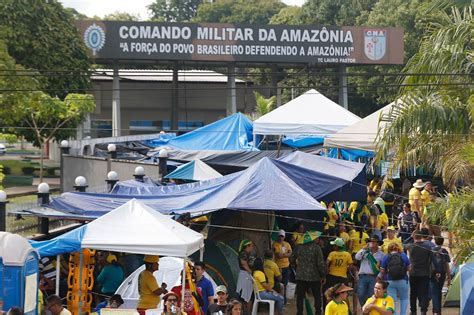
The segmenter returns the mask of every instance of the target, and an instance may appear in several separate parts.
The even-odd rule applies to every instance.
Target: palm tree
[[[405,68],[399,95],[400,100],[382,120],[388,123],[379,133],[377,140],[378,151],[377,159],[392,160],[395,166],[405,167],[421,165],[429,166],[437,175],[441,175],[447,187],[452,188],[458,185],[471,185],[474,178],[474,163],[468,157],[473,145],[472,139],[474,108],[474,101],[472,76],[474,65],[473,39],[474,35],[474,24],[471,6],[461,10],[453,6],[450,14],[442,10],[435,11],[436,22],[431,23],[426,35],[423,39],[418,53],[409,60]]]
[[[261,94],[256,91],[254,91],[255,98],[256,102],[255,112],[254,115],[255,119],[256,119],[268,113],[273,110],[273,106],[274,106],[276,100],[276,96],[273,96],[269,98],[266,98]]]

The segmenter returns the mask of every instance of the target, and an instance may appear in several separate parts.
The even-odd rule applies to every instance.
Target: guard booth
[[[5,311],[15,306],[23,309],[25,315],[37,315],[38,288],[39,278],[38,270],[39,256],[35,249],[34,250],[26,239],[19,235],[6,232],[0,232],[0,299],[3,300],[3,310]]]

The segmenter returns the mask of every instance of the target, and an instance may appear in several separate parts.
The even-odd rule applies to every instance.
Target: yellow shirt
[[[414,207],[414,200],[418,200],[418,203],[421,208],[422,204],[420,204],[421,200],[421,192],[416,188],[414,187],[410,189],[409,194],[409,202],[411,206],[412,210],[419,210],[415,208]]]
[[[395,306],[394,308],[394,302],[392,297],[385,294],[383,298],[377,298],[375,301],[374,305],[390,311],[394,313]],[[374,310],[369,311],[369,315],[380,315],[379,311]],[[372,303],[373,299],[373,297],[369,297],[364,306],[369,303]]]
[[[258,292],[261,292],[266,290],[262,284],[263,283],[267,282],[266,279],[265,275],[262,271],[258,270],[257,270],[253,272],[253,276],[255,280]]]
[[[429,203],[430,205],[430,193],[424,189],[424,190],[421,191],[421,194],[422,206],[426,207]]]
[[[304,233],[293,232],[292,237],[293,240],[296,245],[302,244],[303,242],[304,237]]]
[[[379,215],[377,219],[377,223],[376,228],[378,229],[382,229],[382,227],[384,227],[388,226],[388,217],[386,213],[383,213]]]
[[[331,251],[327,258],[328,264],[328,274],[339,277],[347,278],[347,273],[349,265],[353,263],[352,256],[348,252],[344,251]]]
[[[326,306],[324,314],[327,315],[345,315],[349,314],[349,310],[347,305],[344,301],[340,302],[335,302],[337,301],[331,300]]]
[[[363,232],[362,235],[362,239],[360,236],[360,232],[353,230],[353,232],[350,236],[353,244],[352,253],[356,253],[361,249],[365,247],[367,243],[366,244],[366,239],[370,238],[369,237],[369,235],[367,233]]]
[[[264,264],[264,272],[267,279],[268,284],[273,288],[275,284],[275,277],[277,277],[281,276],[281,273],[279,268],[275,262],[269,259],[265,259]]]
[[[292,250],[290,245],[288,242],[284,241],[282,242],[274,242],[273,245],[273,250],[275,254],[283,254],[286,253],[290,252]],[[276,255],[275,256],[275,261],[279,268],[285,268],[289,267],[290,263],[288,257],[281,258],[277,258]]]
[[[147,270],[145,270],[140,273],[138,280],[139,301],[138,302],[137,308],[146,309],[152,309],[157,308],[160,301],[160,297],[152,293],[157,290],[159,287],[156,279],[153,275],[153,273]]]
[[[348,242],[349,242],[350,238],[349,234],[345,232],[341,232],[339,235],[339,237],[343,239],[346,244],[346,247]]]
[[[403,246],[400,238],[395,238],[391,240],[387,238],[386,237],[383,241],[382,250],[385,254],[388,254],[388,247],[391,243],[395,243],[400,247],[398,248],[403,249]]]
[[[335,227],[335,224],[337,220],[338,216],[336,210],[333,208],[329,208],[331,209],[327,209],[327,213],[329,218],[328,223],[326,229],[333,227]]]

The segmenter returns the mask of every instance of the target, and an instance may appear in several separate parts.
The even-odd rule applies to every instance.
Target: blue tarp
[[[136,187],[142,187],[145,192],[147,188],[161,186],[161,184],[157,183],[155,183],[152,179],[148,177],[144,177],[144,181],[135,180],[135,179],[117,182],[114,186],[111,193],[115,193],[116,191],[120,191],[121,194],[129,194],[137,192]]]
[[[338,153],[340,153],[342,159],[345,160],[351,161],[355,161],[360,158],[372,158],[375,156],[374,152],[370,151],[361,150],[353,149],[346,149],[330,148],[327,156],[333,158],[339,158]]]
[[[183,180],[194,181],[207,180],[222,177],[222,175],[218,172],[203,162],[199,160],[194,160],[182,165],[175,170],[164,177],[168,179],[178,179]]]
[[[295,148],[301,148],[313,146],[318,145],[320,145],[324,143],[324,137],[304,136],[297,136],[293,137],[289,136],[285,136],[282,142],[284,144],[290,147]]]
[[[83,238],[84,233],[88,225],[85,225],[68,232],[61,235],[53,239],[46,241],[38,241],[40,242],[29,240],[32,247],[38,250],[41,257],[55,256],[59,254],[74,252],[81,250],[81,242]]]
[[[253,124],[246,116],[241,113],[237,113],[205,126],[171,139],[159,140],[161,139],[145,141],[146,144],[154,147],[167,146],[174,149],[185,150],[235,150],[250,151],[257,150],[252,146],[253,136]]]
[[[146,192],[152,195],[142,195],[144,187],[136,187],[133,194],[123,195],[83,193],[65,193],[51,202],[47,207],[60,211],[89,218],[97,217],[121,205],[130,199],[135,198],[156,210],[166,214],[188,212],[195,215],[226,208],[244,210],[325,210],[315,199],[320,200],[338,191],[351,181],[349,180],[304,168],[280,161],[265,158],[246,170],[219,178],[195,183],[173,186],[147,187]]]
[[[321,200],[328,201],[345,201],[366,200],[367,193],[366,184],[366,167],[364,163],[360,163],[354,162],[319,156],[298,151],[296,151],[280,159],[281,161],[299,166],[318,172],[343,179],[347,181],[346,184],[339,189],[321,198]]]
[[[461,276],[460,285],[460,314],[465,315],[474,314],[474,263],[467,263],[461,267],[460,272],[460,278]]]

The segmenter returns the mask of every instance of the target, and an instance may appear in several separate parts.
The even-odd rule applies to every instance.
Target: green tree
[[[0,26],[6,27],[7,31],[4,37],[7,41],[9,54],[19,63],[28,68],[38,70],[41,75],[37,77],[40,83],[39,87],[52,96],[64,98],[69,92],[80,91],[88,87],[89,81],[88,71],[91,65],[85,46],[79,35],[77,30],[73,23],[73,18],[71,13],[63,8],[61,4],[54,0],[49,1],[35,0],[2,0],[0,4]]]
[[[235,1],[229,0],[219,0],[212,3],[203,3],[198,9],[194,21],[199,22],[232,23],[242,23],[266,25],[274,15],[286,6],[279,0],[239,0]]]
[[[474,22],[471,8],[466,8],[462,11],[454,7],[449,14],[444,11],[436,10],[437,21],[430,23],[428,32],[423,39],[419,50],[408,62],[404,70],[405,74],[399,97],[402,101],[398,103],[384,119],[389,124],[378,137],[378,159],[392,158],[395,166],[406,167],[416,165],[430,166],[436,174],[441,175],[447,187],[452,189],[457,185],[472,185],[474,177],[474,165],[468,157],[472,156],[473,134],[474,97],[472,86],[472,75],[474,68],[474,55],[472,43],[474,32]]]
[[[141,18],[139,14],[133,14],[126,12],[115,11],[115,12],[108,14],[103,17],[103,20],[112,21],[140,21]]]
[[[365,15],[371,11],[373,6],[377,3],[377,0],[308,0],[302,5],[301,24],[313,24],[331,26],[337,26],[358,25],[358,16]]]
[[[198,7],[202,2],[202,0],[156,0],[147,7],[151,14],[151,20],[157,21],[168,22],[183,22],[190,21],[196,14]]]
[[[296,25],[300,24],[300,16],[302,13],[302,8],[297,6],[289,6],[283,8],[276,14],[270,19],[269,24],[276,25]]]

